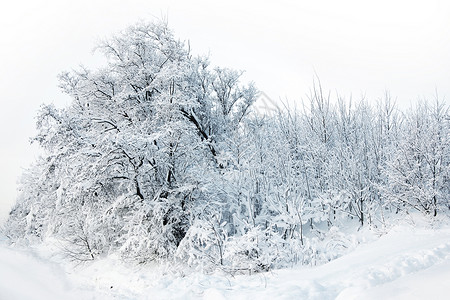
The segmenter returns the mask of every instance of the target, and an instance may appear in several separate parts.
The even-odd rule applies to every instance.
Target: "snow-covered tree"
[[[186,45],[176,39],[164,23],[137,24],[98,46],[107,58],[107,66],[93,71],[83,68],[77,71],[64,73],[60,76],[62,89],[74,99],[68,108],[62,109],[44,106],[38,120],[38,134],[35,139],[46,151],[47,170],[33,168],[29,176],[47,176],[51,187],[44,186],[40,194],[25,183],[21,202],[12,212],[10,224],[25,217],[36,223],[32,228],[53,228],[49,233],[67,242],[70,253],[89,258],[111,251],[119,251],[125,256],[142,261],[172,257],[189,228],[201,211],[202,205],[215,197],[207,183],[223,165],[219,158],[221,143],[237,128],[255,99],[257,91],[252,85],[246,87],[239,84],[240,73],[229,69],[211,69],[206,59],[192,57]],[[10,228],[14,232],[21,228]]]
[[[450,156],[448,107],[441,100],[437,99],[434,104],[420,103],[406,117],[403,132],[396,153],[389,160],[385,169],[385,174],[389,180],[383,193],[390,204],[394,205],[398,210],[409,209],[417,210],[430,215],[436,216],[440,210],[447,211],[450,192],[449,188],[450,182]]]

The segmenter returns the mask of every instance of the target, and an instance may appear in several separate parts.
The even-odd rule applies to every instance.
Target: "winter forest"
[[[399,109],[388,92],[382,100],[346,99],[329,92],[316,80],[306,98],[295,106],[280,104],[276,112],[261,112],[254,107],[262,88],[242,80],[242,72],[213,65],[206,56],[192,56],[188,42],[179,41],[164,22],[138,24],[99,44],[97,50],[104,54],[108,63],[96,70],[83,68],[60,74],[60,87],[73,99],[66,108],[43,105],[37,115],[37,134],[33,139],[44,151],[40,159],[24,172],[20,184],[20,195],[3,229],[10,243],[40,244],[55,239],[68,260],[86,262],[113,254],[119,255],[123,261],[138,264],[153,262],[180,265],[204,272],[222,271],[232,274],[248,274],[301,265],[319,265],[338,257],[355,243],[347,235],[349,227],[354,233],[364,228],[381,231],[392,222],[412,214],[419,214],[430,220],[450,216],[450,117],[448,104],[438,96],[412,105],[410,109]]]

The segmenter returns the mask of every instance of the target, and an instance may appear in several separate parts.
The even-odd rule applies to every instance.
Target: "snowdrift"
[[[190,273],[186,270],[186,275],[175,274],[168,269],[147,265],[131,267],[123,264],[118,258],[108,257],[86,265],[72,266],[65,264],[57,264],[50,254],[48,249],[36,249],[32,252],[1,246],[0,251],[0,299],[248,299],[448,299],[450,280],[450,228],[432,229],[413,229],[406,227],[396,227],[387,234],[374,241],[361,245],[354,251],[324,265],[309,267],[299,267],[252,275],[231,276],[217,273],[212,274]]]

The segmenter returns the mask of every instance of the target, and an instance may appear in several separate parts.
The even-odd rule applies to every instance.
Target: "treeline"
[[[338,228],[351,222],[355,226],[384,226],[392,215],[417,211],[431,218],[450,212],[449,106],[438,99],[420,103],[408,111],[401,112],[388,95],[374,105],[364,100],[354,103],[339,98],[333,100],[317,85],[302,106],[265,115],[254,113],[252,106],[259,94],[252,84],[240,84],[241,73],[227,68],[213,68],[206,57],[194,57],[185,43],[176,39],[164,23],[138,24],[98,46],[108,60],[108,65],[94,71],[83,68],[60,76],[61,88],[72,97],[72,103],[62,110],[49,105],[41,107],[37,122],[38,134],[34,139],[47,153],[24,173],[21,184],[21,193],[4,228],[12,243],[22,240],[40,242],[52,237],[59,241],[67,255],[76,260],[89,260],[112,253],[120,253],[124,259],[140,262],[156,261],[175,261],[204,269],[220,268],[230,271],[262,271],[295,263],[312,263],[333,258],[339,245],[319,247],[326,236],[335,236],[334,242],[345,238]]]

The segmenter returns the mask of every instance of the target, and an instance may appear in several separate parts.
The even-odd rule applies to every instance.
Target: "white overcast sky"
[[[450,1],[429,0],[415,1],[388,0],[368,1],[358,0],[316,1],[155,1],[151,0],[65,1],[14,0],[2,2],[0,11],[0,223],[15,199],[17,178],[37,155],[37,149],[29,145],[29,139],[34,133],[34,116],[41,103],[54,103],[59,106],[65,105],[69,100],[59,92],[56,76],[61,72],[81,65],[94,66],[101,60],[91,52],[97,41],[114,33],[139,20],[150,20],[156,17],[167,17],[171,28],[180,39],[189,40],[194,53],[211,55],[212,64],[246,70],[246,79],[255,81],[258,87],[273,99],[301,100],[308,93],[315,75],[319,76],[324,88],[356,99],[365,94],[370,101],[378,100],[387,89],[404,106],[419,98],[433,98],[437,89],[440,96],[450,98]]]

